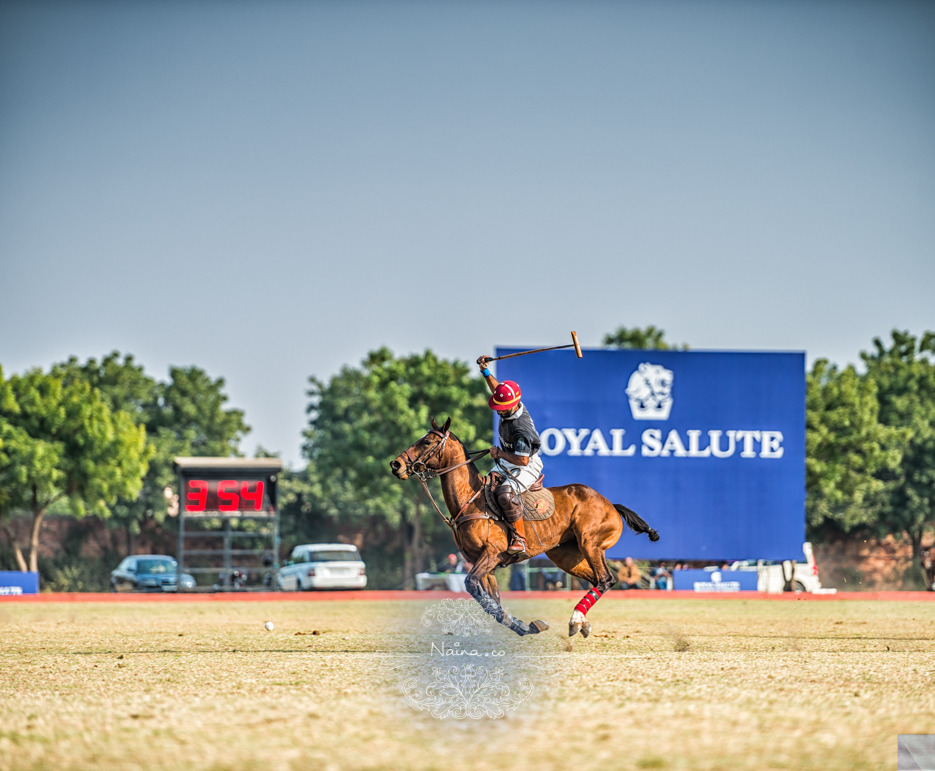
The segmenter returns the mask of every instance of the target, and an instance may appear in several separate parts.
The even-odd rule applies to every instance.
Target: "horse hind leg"
[[[549,558],[566,572],[590,582],[593,588],[588,591],[575,607],[569,622],[569,637],[573,637],[580,632],[583,637],[588,637],[591,631],[591,624],[587,617],[587,613],[600,597],[614,585],[615,581],[602,551],[598,550],[590,557],[575,543],[568,543],[548,552]]]
[[[615,581],[612,573],[607,565],[603,552],[599,552],[599,565],[596,575],[597,579],[593,588],[588,591],[575,607],[572,617],[581,623],[581,635],[586,638],[590,634],[591,625],[586,616],[589,609],[614,585]],[[589,566],[594,570],[592,561],[588,559]],[[573,634],[570,626],[570,637]]]

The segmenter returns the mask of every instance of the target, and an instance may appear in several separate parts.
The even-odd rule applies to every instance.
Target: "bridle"
[[[439,441],[425,450],[415,459],[411,458],[408,447],[400,456],[404,459],[407,475],[416,477],[422,485],[433,506],[437,512],[452,530],[457,541],[457,526],[459,518],[483,490],[483,486],[476,492],[470,498],[455,515],[448,517],[440,510],[426,483],[432,479],[442,476],[471,463],[490,453],[489,449],[470,451],[463,447],[467,460],[454,465],[442,468],[431,468],[426,463],[437,455],[440,456],[450,436],[460,444],[459,440],[450,431],[433,428],[422,439],[433,435],[439,437]]]
[[[490,453],[489,449],[474,451],[464,449],[467,460],[452,466],[439,469],[429,467],[426,462],[435,456],[440,455],[450,436],[460,443],[458,439],[451,434],[450,430],[432,429],[423,438],[433,435],[439,437],[440,441],[423,451],[417,459],[412,459],[409,453],[409,447],[401,453],[405,463],[405,469],[408,475],[417,477],[423,484],[427,481],[439,477],[473,462]]]

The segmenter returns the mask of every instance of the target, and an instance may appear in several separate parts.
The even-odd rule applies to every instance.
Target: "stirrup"
[[[522,554],[527,553],[527,546],[525,540],[517,536],[517,537],[513,539],[508,548],[506,553],[513,554]]]

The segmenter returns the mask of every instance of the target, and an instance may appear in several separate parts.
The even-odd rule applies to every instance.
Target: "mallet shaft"
[[[542,352],[570,348],[574,348],[573,344],[566,345],[537,349],[510,354],[498,357],[489,358],[488,361],[497,361],[510,358]]]
[[[493,358],[487,358],[487,361],[497,361],[510,358],[542,352],[561,349],[574,348],[577,357],[582,359],[583,355],[576,332],[572,331],[571,334],[573,343],[569,345],[564,345],[537,349],[515,353]]]

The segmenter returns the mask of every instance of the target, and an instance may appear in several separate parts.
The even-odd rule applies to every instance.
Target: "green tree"
[[[927,331],[919,339],[905,331],[892,330],[889,348],[878,337],[873,340],[874,351],[860,353],[867,369],[866,378],[876,385],[880,423],[902,430],[902,459],[897,469],[880,475],[887,484],[888,500],[879,520],[878,529],[885,533],[907,533],[911,542],[918,563],[921,559],[921,543],[925,530],[935,525],[935,332]]]
[[[137,424],[145,424],[154,405],[156,396],[156,381],[146,374],[143,367],[135,363],[133,356],[128,354],[121,360],[119,352],[114,351],[103,358],[100,362],[91,357],[82,365],[76,357],[71,357],[65,362],[51,366],[51,374],[61,378],[66,384],[82,380],[99,391],[112,410],[122,410],[131,415]]]
[[[202,369],[195,367],[171,367],[167,384],[146,375],[143,367],[135,363],[133,356],[111,352],[99,362],[93,358],[82,364],[74,357],[54,367],[53,371],[67,383],[85,382],[97,390],[113,409],[125,411],[145,430],[150,457],[149,467],[140,491],[132,497],[121,497],[112,507],[115,522],[126,529],[128,548],[132,551],[133,538],[148,522],[163,523],[168,512],[175,511],[175,500],[169,496],[176,482],[172,460],[177,456],[239,456],[239,442],[250,429],[244,422],[244,412],[224,407],[228,399],[224,391],[225,379],[213,379]]]
[[[806,459],[807,522],[810,530],[817,531],[831,527],[847,532],[857,527],[875,527],[885,501],[885,484],[879,475],[897,469],[901,458],[899,446],[902,436],[901,431],[882,425],[878,419],[879,408],[875,383],[860,376],[852,366],[839,370],[824,359],[818,359],[807,376],[806,412],[807,416]]]
[[[28,565],[22,554],[22,546],[11,539],[19,568],[37,571],[41,526],[49,507],[60,501],[66,501],[73,516],[95,515],[105,517],[110,515],[110,506],[120,497],[133,497],[138,493],[148,460],[145,433],[126,412],[112,410],[98,391],[85,382],[66,382],[58,376],[33,370],[19,376],[15,375],[0,385],[0,503],[0,516],[7,516],[14,511],[28,511],[31,516]]]
[[[605,335],[602,342],[604,346],[623,348],[646,349],[665,349],[688,350],[689,346],[685,344],[671,344],[666,342],[664,330],[657,328],[652,324],[644,328],[620,326],[615,332]]]
[[[464,362],[440,360],[432,351],[396,358],[387,348],[369,353],[359,368],[346,367],[326,383],[310,377],[309,427],[306,436],[305,453],[309,461],[309,478],[314,478],[318,490],[307,492],[317,496],[324,510],[339,519],[378,516],[397,529],[403,552],[403,583],[410,586],[414,575],[422,569],[425,558],[425,528],[445,525],[430,519],[436,516],[420,485],[413,480],[403,484],[390,473],[389,462],[429,430],[430,417],[452,418],[452,430],[468,447],[489,446],[492,440],[492,416],[487,406],[486,384]]]

